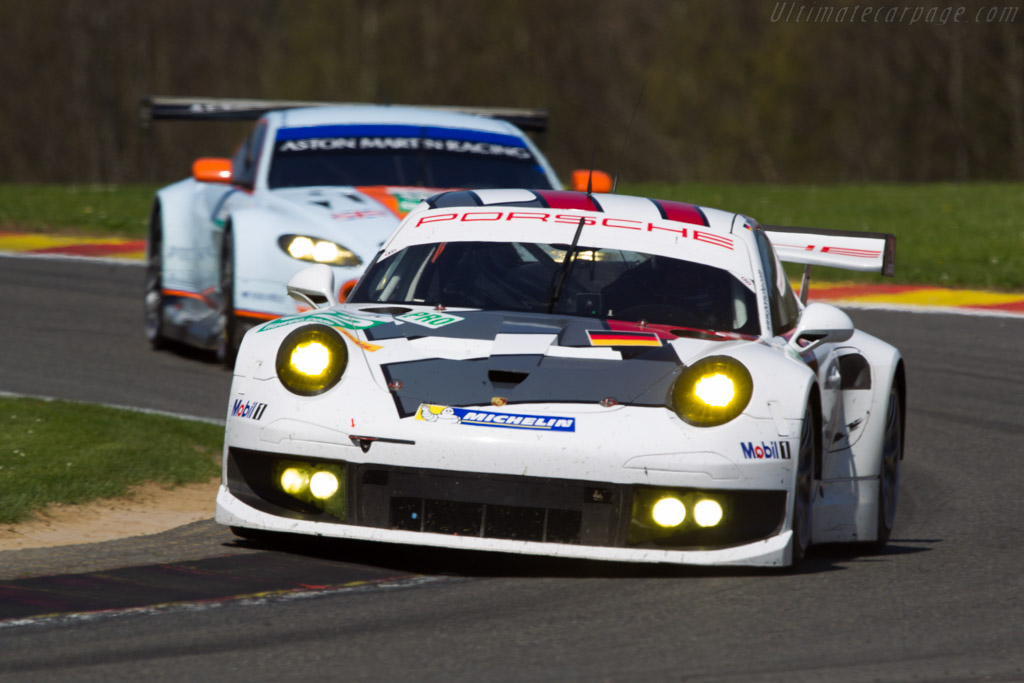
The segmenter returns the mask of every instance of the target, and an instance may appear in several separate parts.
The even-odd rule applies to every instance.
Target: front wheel
[[[164,334],[164,307],[165,303],[162,285],[162,218],[159,206],[155,206],[151,217],[149,237],[147,248],[147,255],[144,296],[144,330],[147,339],[154,349],[159,349],[165,346],[167,339]]]
[[[223,238],[220,268],[220,281],[221,299],[219,315],[220,335],[218,339],[217,354],[218,358],[227,369],[233,369],[236,359],[240,343],[241,333],[239,322],[235,314],[233,289],[234,285],[234,268],[233,237],[231,231],[226,229]]]
[[[818,422],[817,413],[808,404],[802,424],[797,465],[797,470],[793,493],[791,559],[791,566],[795,567],[803,560],[811,543],[813,516],[813,501],[815,473],[815,464],[818,460]]]
[[[901,400],[897,388],[893,387],[890,392],[886,416],[886,424],[883,445],[881,466],[879,476],[879,492],[876,541],[871,544],[871,549],[876,552],[883,550],[890,538],[894,524],[898,499],[900,473],[903,450],[903,438]]]

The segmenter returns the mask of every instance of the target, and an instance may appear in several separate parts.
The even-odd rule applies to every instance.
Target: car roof
[[[518,128],[505,121],[464,113],[400,105],[376,105],[355,104],[291,109],[269,112],[266,117],[271,124],[282,128],[353,124],[388,124],[448,127],[524,136]]]
[[[385,256],[412,244],[436,241],[481,240],[488,241],[571,241],[580,217],[586,218],[583,240],[599,239],[603,244],[617,248],[652,252],[715,265],[739,274],[748,274],[760,266],[750,255],[756,251],[749,220],[736,213],[680,202],[624,195],[547,190],[500,189],[444,192],[433,196],[421,203],[406,217],[385,246]]]

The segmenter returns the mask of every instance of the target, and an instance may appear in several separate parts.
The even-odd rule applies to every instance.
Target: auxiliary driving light
[[[666,497],[657,501],[652,508],[652,518],[659,526],[666,527],[675,527],[680,525],[685,520],[686,514],[686,510],[684,505],[679,499],[672,497]]]
[[[322,500],[328,499],[338,491],[339,487],[339,482],[337,476],[330,471],[321,470],[313,474],[309,481],[309,489],[312,496],[317,499]]]
[[[697,524],[702,527],[709,527],[716,526],[722,520],[723,512],[721,505],[716,501],[709,499],[704,499],[695,504],[694,511],[694,518]]]
[[[330,389],[339,382],[347,366],[348,354],[346,344],[336,332],[327,326],[314,324],[304,326],[290,333],[284,340],[278,350],[276,361],[276,368],[278,377],[284,387],[293,393],[303,396],[312,396],[320,394]]]
[[[303,492],[309,483],[309,476],[307,472],[299,468],[293,467],[288,467],[281,473],[280,480],[280,484],[283,491],[291,495],[297,495]]]

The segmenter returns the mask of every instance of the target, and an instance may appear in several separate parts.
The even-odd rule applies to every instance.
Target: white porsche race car
[[[448,192],[435,195],[410,211],[343,304],[338,305],[331,269],[314,265],[293,278],[288,293],[316,310],[264,323],[244,336],[233,378],[216,519],[243,536],[282,532],[420,545],[605,560],[711,565],[787,566],[799,562],[812,542],[884,546],[893,528],[904,439],[905,371],[898,349],[855,328],[842,310],[795,297],[779,261],[818,264],[892,274],[894,239],[891,235],[763,226],[740,214],[675,202],[607,194],[517,189]]]
[[[329,264],[346,292],[406,212],[421,199],[443,188],[489,188],[511,186],[560,190],[559,181],[545,157],[521,129],[544,130],[547,114],[536,110],[485,108],[460,109],[365,105],[305,106],[313,103],[159,97],[145,99],[145,119],[259,119],[232,159],[202,158],[194,164],[192,177],[158,190],[151,214],[145,292],[145,333],[155,347],[170,339],[217,351],[230,368],[244,330],[261,322],[304,309],[285,295],[285,283],[306,264]]]

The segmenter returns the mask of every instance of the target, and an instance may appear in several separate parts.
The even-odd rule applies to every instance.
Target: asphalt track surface
[[[897,526],[887,552],[872,557],[841,548],[817,548],[799,572],[679,569],[538,559],[336,542],[271,547],[241,543],[208,521],[155,536],[85,546],[0,552],[0,656],[0,681],[223,680],[291,680],[310,677],[352,680],[821,681],[1024,681],[1024,574],[1021,433],[1024,429],[1024,319],[851,311],[857,325],[900,346],[907,363],[910,392],[907,446]],[[229,374],[199,355],[150,351],[141,335],[141,267],[0,257],[0,292],[5,320],[0,330],[0,390],[129,405],[222,419],[228,397]]]

